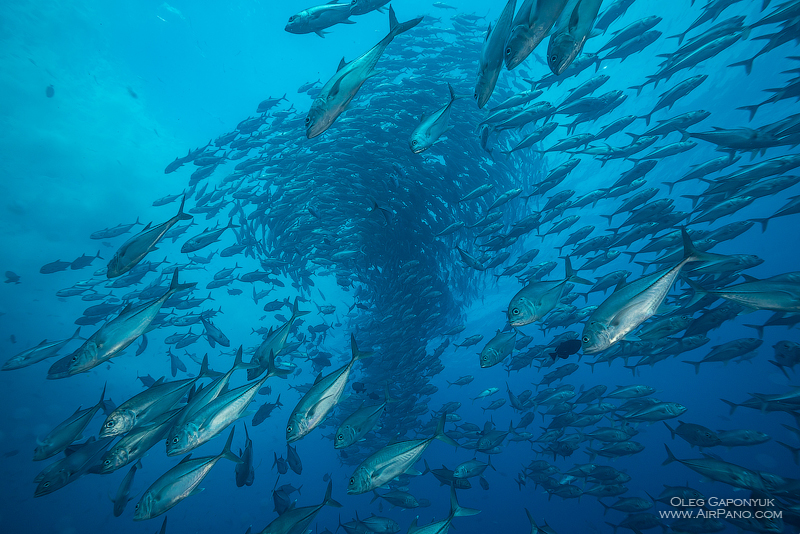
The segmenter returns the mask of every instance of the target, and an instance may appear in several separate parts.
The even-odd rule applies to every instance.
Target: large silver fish
[[[348,447],[356,443],[374,427],[382,415],[389,400],[388,387],[385,392],[385,398],[384,402],[378,405],[360,407],[343,421],[337,430],[334,440],[334,448],[339,449]]]
[[[57,355],[58,351],[74,339],[79,339],[80,327],[78,327],[75,332],[70,338],[63,340],[51,342],[44,340],[36,346],[15,355],[5,362],[1,370],[5,371],[10,370],[14,370],[26,367],[43,360]]]
[[[120,247],[109,262],[106,274],[108,278],[117,277],[127,272],[142,260],[148,253],[152,251],[167,232],[179,221],[191,219],[190,215],[184,213],[183,209],[185,201],[184,196],[177,214],[166,222],[151,228],[149,224],[138,234],[132,237]]]
[[[603,302],[591,315],[585,325],[582,336],[583,350],[584,354],[592,354],[604,350],[630,335],[632,331],[656,313],[670,290],[684,265],[689,262],[702,261],[709,256],[696,250],[688,234],[682,229],[684,248],[684,258],[677,265],[633,281],[618,289]],[[720,255],[713,255],[716,260]]]
[[[438,439],[458,448],[457,443],[443,432],[447,414],[442,414],[434,435],[426,439],[408,440],[391,444],[379,450],[361,463],[352,476],[349,481],[347,493],[352,495],[364,493],[380,487],[409,470],[421,456],[434,439]]]
[[[390,30],[387,36],[367,52],[349,63],[345,63],[343,58],[334,76],[325,84],[313,103],[305,120],[306,135],[309,139],[318,136],[328,129],[338,117],[347,107],[365,81],[381,72],[374,69],[388,44],[398,35],[416,26],[423,18],[419,17],[403,23],[399,23],[391,5],[389,11]]]
[[[567,69],[582,50],[584,45],[590,34],[601,5],[602,0],[579,0],[571,12],[565,9],[558,26],[553,32],[548,45],[547,62],[552,72],[556,75],[560,75]]]
[[[337,3],[337,0],[332,0],[331,2],[306,9],[290,17],[285,27],[285,31],[295,34],[315,33],[323,38],[325,34],[323,30],[339,23],[348,24],[355,24],[355,22],[348,19],[351,14],[351,7],[349,3]]]
[[[231,452],[231,445],[235,428],[232,428],[227,441],[221,453],[217,456],[196,458],[187,457],[177,465],[168,471],[153,483],[145,492],[135,507],[134,520],[139,521],[153,518],[164,513],[176,505],[185,498],[198,493],[203,490],[199,486],[218,461],[224,458],[237,463],[242,461]]]
[[[262,530],[260,534],[285,534],[306,532],[308,526],[325,505],[341,508],[343,506],[332,498],[332,482],[329,481],[323,502],[318,505],[289,509],[274,520],[266,527]]]
[[[149,388],[121,404],[108,415],[100,431],[100,437],[111,437],[123,434],[144,423],[152,420],[173,408],[194,385],[199,379],[208,376],[208,361],[206,356],[203,361],[200,373],[194,378],[170,382],[158,381]]]
[[[450,95],[450,101],[446,105],[430,115],[423,115],[421,122],[414,130],[411,135],[409,142],[410,147],[413,153],[418,154],[430,148],[433,144],[437,142],[442,135],[452,128],[449,125],[452,104],[456,100],[464,97],[456,95],[451,85],[448,83]]]
[[[68,376],[85,372],[119,354],[139,337],[146,332],[151,323],[155,318],[164,302],[170,298],[176,292],[194,287],[195,284],[178,284],[178,271],[176,268],[169,289],[162,297],[133,308],[130,304],[115,318],[106,323],[69,357]]]
[[[516,0],[509,0],[493,28],[490,23],[486,36],[479,61],[477,81],[474,96],[480,109],[486,105],[494,90],[500,73],[503,67],[503,62],[505,45],[511,30],[516,4]]]
[[[732,301],[744,307],[743,314],[759,310],[768,310],[786,313],[800,313],[800,273],[795,272],[775,276],[761,280],[748,275],[741,275],[747,280],[743,283],[717,290],[708,290],[691,281],[687,281],[695,290],[697,294],[692,303],[705,295],[711,295]]]
[[[565,260],[566,266],[566,275],[564,280],[558,281],[537,281],[529,283],[514,296],[509,304],[507,313],[510,326],[517,327],[526,325],[541,319],[556,307],[568,282],[575,282],[593,286],[593,283],[577,276],[573,270],[568,256]]]
[[[105,453],[100,468],[100,473],[104,474],[109,473],[121,468],[130,463],[140,459],[157,443],[164,439],[172,425],[172,421],[178,414],[180,410],[174,410],[161,415],[146,425],[136,427],[124,436]]]
[[[309,433],[317,426],[322,423],[336,405],[341,397],[354,364],[359,360],[370,357],[374,353],[359,351],[354,337],[351,333],[351,345],[352,359],[348,364],[324,377],[320,377],[293,410],[286,428],[286,440],[291,443],[300,439]]]
[[[286,373],[275,367],[275,355],[270,353],[267,374],[260,380],[251,382],[233,390],[226,390],[230,374],[241,365],[236,362],[225,378],[207,387],[215,393],[203,397],[203,405],[192,403],[185,408],[187,415],[180,415],[171,431],[166,444],[167,455],[172,456],[188,452],[208,441],[238,419],[246,415],[246,411],[256,394],[268,379],[274,376]],[[241,362],[241,347],[237,355],[237,362]]]
[[[511,31],[505,46],[504,55],[505,63],[508,70],[512,70],[526,59],[529,55],[549,33],[555,23],[567,5],[568,0],[525,0],[513,21]]]
[[[63,451],[74,441],[80,437],[80,435],[94,416],[104,405],[104,397],[106,389],[104,386],[99,402],[94,406],[85,410],[80,410],[80,408],[71,416],[54,428],[43,440],[39,441],[38,446],[34,451],[33,460],[38,461],[54,456]]]
[[[247,369],[247,375],[248,380],[254,379],[261,375],[267,368],[269,357],[271,353],[278,356],[286,344],[286,341],[294,323],[298,318],[311,312],[308,311],[301,311],[298,307],[298,300],[296,297],[293,306],[292,316],[284,324],[274,331],[271,328],[266,338],[256,350],[250,363],[257,365]]]

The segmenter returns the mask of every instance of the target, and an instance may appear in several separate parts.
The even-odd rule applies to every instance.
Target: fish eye
[[[289,22],[291,22],[295,20],[296,16],[292,16],[289,18]]]
[[[478,99],[478,95],[479,96],[477,92],[474,93],[474,98],[477,99]]]
[[[552,55],[550,58],[551,62],[555,62],[558,58],[557,55]]]
[[[584,336],[582,339],[582,340],[584,343],[588,343],[589,341],[590,340],[588,336]]]
[[[412,143],[413,146],[416,146],[418,142],[416,141],[418,140],[413,140]]]
[[[511,310],[513,315],[519,315],[520,313],[520,312],[519,308],[514,308]]]
[[[351,486],[352,485],[355,485],[355,478],[351,478],[349,482]]]
[[[287,432],[291,432],[292,430],[292,426],[287,426]]]
[[[306,117],[305,122],[306,125],[310,124],[311,120],[310,117]]]
[[[43,486],[46,488],[49,487],[50,483],[49,482],[45,482]]]
[[[174,437],[176,438],[173,438],[173,443],[176,444],[179,442],[179,438],[178,437]]]
[[[337,439],[341,440],[345,439],[344,438],[343,434],[339,434],[337,437]]]
[[[114,426],[114,423],[112,421],[108,421],[110,422],[107,422],[105,426],[107,427],[105,428],[110,428]]]
[[[507,47],[505,51],[506,56],[507,55],[511,55],[512,51],[511,47]]]

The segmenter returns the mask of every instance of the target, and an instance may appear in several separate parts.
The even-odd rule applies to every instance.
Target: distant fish
[[[48,86],[45,91],[45,94],[47,98],[52,98],[54,95],[54,87],[52,84]]]
[[[15,273],[11,271],[6,271],[5,274],[6,278],[5,283],[10,283],[19,284],[20,282],[20,276]]]
[[[554,360],[558,358],[565,359],[572,355],[576,354],[581,348],[582,344],[581,340],[577,339],[574,339],[563,342],[557,346],[555,352],[550,353],[550,357]]]

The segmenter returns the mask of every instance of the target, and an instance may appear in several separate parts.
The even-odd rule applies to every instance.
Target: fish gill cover
[[[798,2],[715,0],[670,5],[646,0],[509,0],[505,3],[358,0],[310,6],[301,2],[128,6],[12,3],[6,8],[2,81],[6,102],[3,258],[0,442],[3,484],[0,523],[7,532],[305,532],[532,531],[798,532],[799,393],[791,386],[800,356],[800,279],[796,233],[800,122],[791,105],[798,100]]]

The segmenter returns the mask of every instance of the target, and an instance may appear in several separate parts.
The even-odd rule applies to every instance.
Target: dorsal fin
[[[344,57],[343,56],[337,68],[337,72],[339,71],[347,65],[347,62],[346,62]]]

